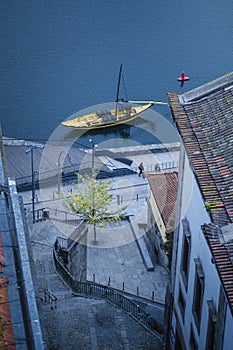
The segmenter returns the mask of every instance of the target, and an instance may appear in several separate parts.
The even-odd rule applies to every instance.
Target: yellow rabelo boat
[[[85,129],[91,129],[108,127],[115,126],[121,124],[126,123],[134,119],[153,105],[156,104],[168,104],[163,102],[143,101],[126,101],[122,99],[119,99],[120,83],[122,76],[122,66],[121,64],[119,74],[117,91],[116,106],[114,109],[104,110],[94,112],[86,115],[62,122],[62,125],[72,128]],[[141,103],[143,105],[137,105]]]

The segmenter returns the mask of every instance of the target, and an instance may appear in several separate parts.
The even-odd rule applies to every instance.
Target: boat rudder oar
[[[138,101],[130,100],[127,102],[131,103],[140,104],[158,104],[165,105],[169,104],[167,102],[155,101]]]

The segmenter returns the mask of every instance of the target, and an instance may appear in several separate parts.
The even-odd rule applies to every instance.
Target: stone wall
[[[145,238],[147,246],[153,262],[162,266],[166,268],[167,268],[169,263],[167,255],[164,250],[164,245],[160,232],[154,219],[154,217],[151,209],[149,205],[148,206],[148,229],[147,227]]]
[[[86,224],[82,222],[68,239],[67,244],[67,254],[68,252],[67,260],[68,258],[67,268],[73,277],[75,279],[79,281],[86,281],[87,271],[87,228]]]

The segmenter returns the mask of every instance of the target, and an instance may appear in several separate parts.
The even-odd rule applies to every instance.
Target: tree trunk
[[[94,243],[96,243],[96,225],[94,222],[93,226],[94,236]]]

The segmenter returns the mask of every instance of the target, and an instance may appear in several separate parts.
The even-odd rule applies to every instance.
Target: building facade
[[[148,181],[150,190],[149,189],[148,206],[148,222],[146,236],[147,245],[150,251],[154,263],[157,263],[166,268],[170,266],[170,257],[172,240],[174,228],[176,197],[178,181],[178,175],[177,171],[168,171],[164,172],[148,173],[145,175]]]
[[[0,349],[19,350],[25,350],[29,349],[36,350],[41,350],[45,349],[45,345],[37,306],[36,296],[30,258],[29,235],[24,214],[22,199],[17,192],[15,179],[6,177],[4,148],[0,134]]]
[[[175,121],[182,140],[179,167],[179,172],[176,219],[173,249],[173,257],[171,269],[171,288],[168,294],[170,305],[168,316],[167,349],[231,350],[233,342],[233,179],[233,159],[232,155],[233,129],[233,72],[182,95],[168,94],[173,117]]]

